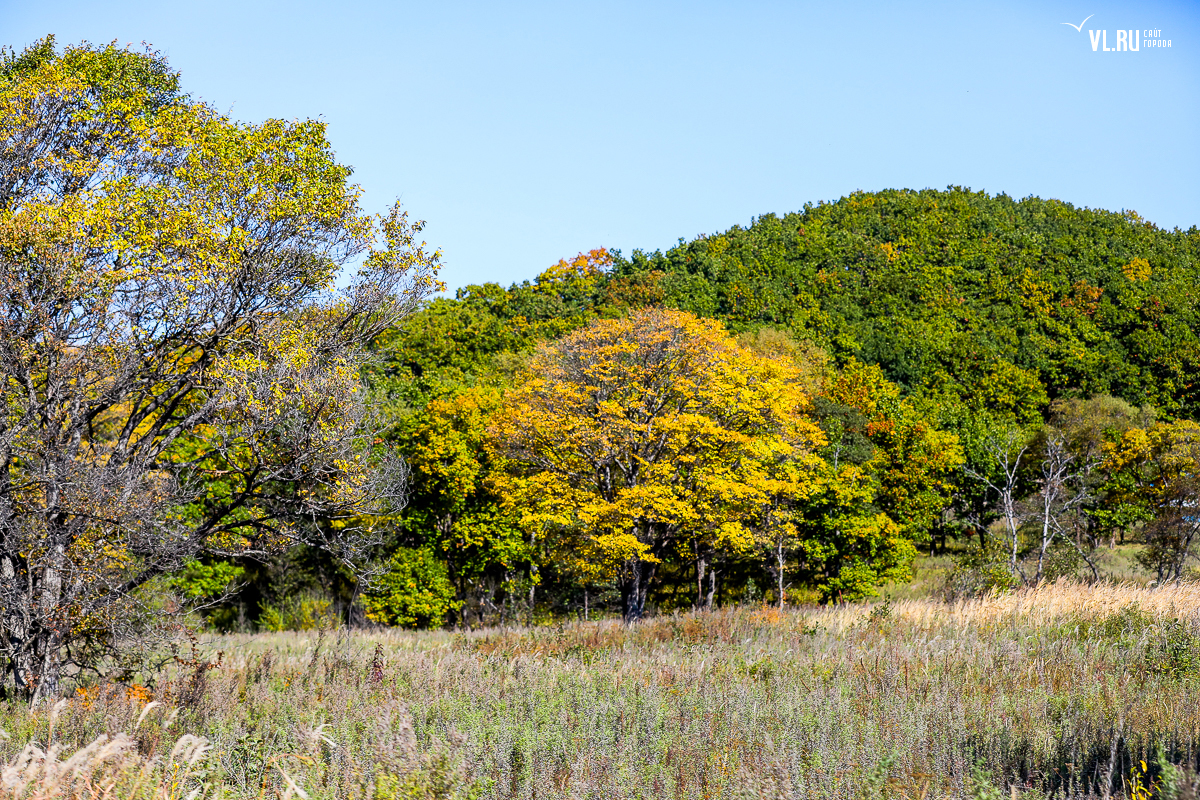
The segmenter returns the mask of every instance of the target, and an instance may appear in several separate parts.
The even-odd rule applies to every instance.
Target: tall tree
[[[480,624],[492,618],[497,591],[508,592],[518,571],[530,573],[536,569],[536,560],[526,536],[516,523],[516,514],[504,504],[495,489],[495,455],[487,445],[487,430],[490,417],[500,407],[500,389],[489,387],[476,387],[447,392],[431,401],[401,427],[398,444],[412,470],[410,507],[399,523],[410,546],[430,545],[445,561],[462,607],[462,621]]]
[[[954,488],[954,479],[964,457],[957,436],[937,429],[892,382],[886,380],[878,367],[851,360],[829,378],[814,403],[814,413],[829,442],[820,452],[825,460],[825,489],[803,512],[802,570],[809,575],[825,599],[853,600],[872,594],[876,586],[888,580],[908,580],[917,544],[927,541]]]
[[[1094,580],[1099,580],[1099,569],[1093,556],[1101,531],[1128,524],[1128,507],[1122,511],[1120,501],[1110,502],[1109,474],[1104,468],[1107,449],[1134,425],[1148,426],[1154,419],[1154,411],[1147,407],[1139,409],[1119,399],[1108,396],[1096,396],[1088,399],[1071,398],[1053,402],[1049,423],[1036,435],[1031,452],[1039,459],[1033,479],[1035,491],[1024,501],[1039,529],[1038,559],[1034,582],[1040,581],[1044,575],[1047,553],[1055,540],[1073,548],[1090,569]]]
[[[238,124],[186,96],[163,58],[110,46],[57,49],[47,39],[19,55],[6,54],[0,72],[0,389],[0,652],[17,690],[34,701],[55,695],[64,667],[93,667],[102,649],[124,642],[141,586],[201,553],[264,554],[302,541],[317,544],[350,561],[369,538],[365,531],[315,524],[316,519],[359,515],[382,497],[395,494],[399,467],[379,469],[371,454],[371,413],[358,377],[367,357],[364,345],[433,290],[435,261],[398,208],[378,220],[361,212],[349,169],[337,162],[318,121]],[[339,293],[332,284],[341,267],[357,262],[356,277]]]
[[[795,367],[764,359],[738,346],[719,324],[676,311],[646,308],[620,320],[601,320],[537,350],[525,380],[509,394],[493,425],[493,440],[514,465],[505,490],[527,527],[544,531],[555,543],[558,557],[575,562],[576,571],[620,578],[625,619],[641,618],[657,565],[698,541],[707,547],[741,551],[752,546],[751,518],[770,500],[770,466],[783,456],[817,466],[812,449],[824,441],[819,429],[802,415],[807,399],[798,387]]]

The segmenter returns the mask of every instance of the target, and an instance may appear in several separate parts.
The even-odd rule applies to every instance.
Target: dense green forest
[[[666,610],[748,599],[818,601],[860,598],[885,580],[903,579],[917,550],[959,553],[959,592],[1071,574],[1095,577],[1093,552],[1116,540],[1141,542],[1145,570],[1159,581],[1185,576],[1192,543],[1196,435],[1190,420],[1198,417],[1200,230],[1163,230],[1134,213],[1094,210],[1032,197],[1021,200],[953,187],[946,190],[864,192],[686,241],[665,252],[595,250],[553,266],[530,283],[473,285],[432,301],[377,341],[378,362],[368,379],[390,422],[390,443],[411,465],[410,494],[405,511],[385,521],[387,577],[370,592],[310,552],[281,561],[238,566],[249,586],[212,618],[220,625],[310,625],[321,613],[349,613],[353,599],[376,620],[402,624],[475,623],[621,609],[619,578],[573,569],[507,500],[500,475],[513,467],[488,439],[506,396],[527,379],[537,345],[644,308],[676,309],[720,322],[748,352],[794,364],[809,400],[806,412],[825,434],[817,453],[832,466],[825,497],[808,497],[789,540],[734,546],[685,534],[664,550],[648,590],[650,606]],[[900,530],[851,555],[855,546],[833,544],[850,520],[885,519]],[[196,580],[217,568],[195,566]]]

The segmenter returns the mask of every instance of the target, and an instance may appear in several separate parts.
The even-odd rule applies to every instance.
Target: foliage
[[[449,580],[445,564],[428,548],[417,549],[398,547],[386,565],[386,571],[371,590],[363,595],[362,602],[369,619],[381,624],[405,627],[425,627],[441,625],[448,614],[460,607],[462,603],[455,600],[454,586]]]
[[[878,368],[852,361],[840,370],[830,372],[813,404],[813,415],[827,438],[819,453],[825,459],[819,470],[819,488],[794,508],[800,537],[796,544],[800,559],[795,573],[808,585],[817,587],[821,600],[856,600],[874,593],[875,587],[890,580],[907,580],[917,544],[925,540],[953,493],[963,456],[957,437],[936,429]]]
[[[1107,449],[1132,428],[1146,428],[1153,425],[1157,412],[1149,406],[1137,408],[1118,398],[1102,395],[1087,399],[1070,398],[1052,403],[1049,430],[1057,432],[1075,463],[1075,472],[1079,492],[1083,495],[1079,512],[1069,522],[1067,533],[1073,534],[1077,540],[1085,539],[1092,550],[1098,546],[1103,535],[1107,534],[1111,543],[1113,532],[1123,532],[1140,519],[1140,513],[1126,504],[1120,490],[1121,478],[1113,474],[1108,465]]]
[[[984,548],[977,539],[968,543],[967,548],[956,557],[955,567],[947,577],[943,592],[947,600],[982,596],[999,591],[1003,592],[1016,588],[1020,583],[1018,575],[1013,571],[1008,553],[1001,547]]]
[[[245,568],[227,561],[215,561],[209,564],[198,560],[193,560],[184,564],[180,570],[172,575],[170,581],[174,589],[185,598],[194,600],[218,597],[245,575]]]
[[[333,611],[331,599],[312,593],[306,593],[299,596],[288,597],[275,604],[267,603],[263,604],[257,623],[259,629],[268,632],[328,630],[336,628],[339,623],[338,617]]]
[[[399,325],[383,333],[375,343],[383,361],[371,371],[371,383],[379,390],[388,392],[411,412],[450,387],[481,382],[512,371],[513,356],[529,352],[539,341],[561,335],[591,320],[598,313],[596,294],[606,277],[604,271],[612,264],[612,255],[602,247],[552,265],[534,281],[505,289],[494,283],[471,285],[457,290],[454,298],[435,298]]]
[[[19,55],[6,53],[0,76],[0,392],[0,604],[4,611],[0,651],[19,692],[35,701],[55,696],[65,657],[77,667],[97,667],[101,652],[165,621],[138,613],[137,588],[202,554],[263,556],[308,540],[351,562],[375,539],[369,530],[320,526],[316,520],[357,516],[397,493],[395,463],[372,454],[373,423],[359,375],[370,355],[364,347],[434,290],[437,255],[426,252],[398,205],[378,220],[361,212],[349,168],[336,162],[321,122],[269,120],[260,124],[236,123],[182,93],[177,76],[157,53],[84,45],[59,51],[47,39]],[[334,290],[339,268],[358,265],[345,290]]]
[[[1145,520],[1148,547],[1143,555],[1143,564],[1155,571],[1159,581],[1182,580],[1188,558],[1194,557],[1193,549],[1200,522],[1197,508],[1200,503],[1200,424],[1186,419],[1167,423],[1159,423],[1146,428],[1130,428],[1117,440],[1106,444],[1106,465],[1112,476],[1109,486],[1113,501],[1123,518]]]
[[[851,357],[880,366],[888,378],[913,393],[927,392],[1030,422],[1054,399],[1107,394],[1183,416],[1200,416],[1200,393],[1192,378],[1200,361],[1200,300],[1193,291],[1200,262],[1200,230],[1164,231],[1134,213],[1079,208],[1058,200],[1021,199],[951,187],[946,190],[857,192],[832,203],[807,204],[801,212],[757,217],[750,226],[702,236],[661,253],[637,252],[614,261],[614,277],[623,280],[656,272],[666,305],[724,319],[733,326],[783,326],[825,348],[838,364]]]
[[[1033,197],[1020,200],[953,187],[943,190],[862,192],[783,216],[771,215],[655,253],[598,251],[561,262],[528,284],[467,286],[452,300],[437,300],[392,337],[391,387],[416,411],[450,387],[507,384],[522,374],[535,347],[599,319],[630,315],[645,307],[675,308],[718,320],[738,334],[742,347],[797,367],[811,416],[831,443],[821,453],[833,468],[823,480],[837,483],[846,458],[852,463],[842,495],[824,501],[851,519],[877,521],[862,542],[891,540],[882,513],[913,547],[967,534],[983,549],[1004,547],[1014,576],[1034,582],[1077,561],[1095,572],[1095,554],[1104,537],[1126,536],[1146,520],[1145,505],[1125,502],[1098,454],[1103,443],[1129,428],[1153,425],[1147,414],[1179,419],[1200,412],[1192,375],[1200,364],[1200,313],[1194,291],[1200,233],[1161,230],[1132,212],[1111,213]],[[791,510],[770,502],[756,519],[746,518],[769,578],[779,596],[788,577],[825,585],[830,570],[819,547],[803,567]],[[719,551],[693,538],[690,553],[677,552],[655,569],[677,583],[685,580],[683,560],[715,590],[716,571],[744,583],[746,551]],[[842,523],[818,516],[809,522],[813,538],[843,551],[855,537],[833,546]],[[1059,442],[1057,479],[1042,476],[1053,436]],[[863,572],[856,593],[875,580]],[[902,575],[902,558],[889,574]]]
[[[469,600],[477,621],[483,618],[485,607],[498,584],[507,584],[518,569],[537,560],[511,509],[504,505],[494,486],[498,468],[487,442],[487,428],[502,399],[498,388],[476,387],[442,393],[405,421],[397,438],[412,471],[410,500],[411,510],[399,520],[406,539],[432,547],[445,562],[460,599]]]
[[[850,361],[837,373],[824,393],[825,401],[858,413],[858,429],[842,425],[838,440],[831,436],[831,443],[844,441],[847,433],[857,433],[870,448],[861,458],[849,460],[861,464],[876,476],[880,488],[873,504],[899,524],[907,536],[917,542],[924,541],[957,488],[959,472],[965,457],[957,435],[937,428],[911,399],[903,397],[897,385],[885,379],[879,367]],[[837,455],[829,454],[825,457],[836,466],[841,462]]]
[[[811,491],[809,475],[817,463],[810,450],[822,441],[820,431],[801,414],[807,399],[796,385],[796,369],[783,362],[766,360],[738,346],[718,324],[676,311],[649,309],[619,320],[603,320],[538,349],[525,378],[506,397],[505,405],[494,421],[493,439],[514,466],[503,488],[522,525],[545,532],[555,559],[590,577],[621,576],[625,618],[641,617],[655,566],[694,545],[744,551],[754,540],[747,518],[768,503],[772,494],[800,495]],[[783,478],[773,468],[784,461],[803,465]]]
[[[874,587],[889,580],[908,580],[911,563],[916,554],[914,543],[903,534],[899,525],[886,514],[877,511],[870,505],[877,487],[872,478],[856,465],[848,464],[835,471],[830,466],[822,469],[821,492],[805,502],[800,546],[802,571],[810,584],[818,587],[822,601],[846,601],[857,600],[874,593]]]
[[[1200,638],[1188,621],[1177,619],[1163,622],[1146,653],[1147,667],[1151,672],[1178,678],[1194,676],[1200,671]]]

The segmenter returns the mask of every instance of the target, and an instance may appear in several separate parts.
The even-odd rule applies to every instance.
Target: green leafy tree
[[[800,560],[797,571],[804,581],[818,590],[823,601],[854,601],[873,594],[878,585],[889,580],[908,581],[912,562],[917,552],[914,542],[892,518],[878,510],[874,503],[879,487],[876,477],[861,465],[844,462],[837,468],[825,461],[819,473],[818,492],[803,501],[799,541]]]
[[[1200,366],[1200,306],[1194,289],[1200,257],[1200,231],[1161,230],[1136,214],[1079,208],[1058,200],[1016,199],[953,187],[944,190],[860,192],[785,215],[765,214],[748,226],[699,237],[666,251],[615,258],[610,274],[625,284],[652,273],[665,305],[725,320],[735,328],[765,325],[783,327],[822,346],[838,364],[851,357],[880,366],[889,380],[914,393],[929,387],[1031,423],[1053,399],[1108,394],[1191,418],[1200,413],[1200,385],[1191,378]]]
[[[1099,580],[1099,569],[1093,557],[1102,533],[1128,525],[1131,519],[1124,519],[1119,502],[1114,503],[1107,484],[1111,476],[1105,468],[1106,451],[1130,428],[1152,424],[1155,414],[1148,406],[1139,409],[1117,398],[1098,396],[1086,400],[1075,398],[1060,400],[1052,404],[1050,419],[1037,435],[1031,449],[1036,465],[1033,478],[1036,489],[1026,502],[1038,530],[1038,558],[1034,582],[1040,581],[1045,573],[1047,554],[1053,543],[1073,548],[1081,561],[1087,564],[1094,580]]]
[[[506,506],[495,488],[497,465],[487,441],[488,428],[501,403],[501,390],[487,386],[449,391],[431,401],[401,427],[400,444],[412,471],[409,509],[398,522],[409,540],[430,545],[446,563],[459,600],[483,622],[494,603],[497,589],[505,590],[522,569],[531,580],[537,570],[537,558],[512,509]]]
[[[956,479],[964,458],[957,436],[938,429],[910,400],[902,397],[899,387],[886,379],[879,368],[852,360],[828,378],[814,404],[814,414],[829,441],[820,452],[826,462],[821,493],[805,504],[801,568],[810,583],[820,588],[822,599],[854,600],[873,594],[877,585],[890,580],[908,580],[918,544],[926,542],[956,487]]]
[[[1130,428],[1119,439],[1106,445],[1106,466],[1113,476],[1110,486],[1114,501],[1125,509],[1128,518],[1143,520],[1147,547],[1142,556],[1143,565],[1155,571],[1159,583],[1182,580],[1189,560],[1195,558],[1195,546],[1200,526],[1200,424],[1190,420],[1177,420],[1169,423],[1159,423],[1146,428]]]

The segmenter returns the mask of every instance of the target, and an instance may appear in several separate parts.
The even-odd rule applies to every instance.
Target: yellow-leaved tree
[[[1155,571],[1158,583],[1184,580],[1188,561],[1196,558],[1195,545],[1200,528],[1200,423],[1189,420],[1175,420],[1127,430],[1120,438],[1105,444],[1105,467],[1111,476],[1107,486],[1109,516],[1120,524],[1144,523],[1144,534],[1147,547],[1140,557],[1143,566]]]
[[[361,377],[369,342],[435,288],[436,254],[427,253],[399,208],[378,219],[362,212],[348,166],[338,164],[319,121],[237,123],[189,97],[158,54],[84,45],[59,52],[49,38],[19,54],[5,51],[0,59],[0,512],[0,678],[33,703],[57,695],[64,671],[98,667],[139,633],[139,594],[151,581],[203,555],[263,554],[300,543],[326,548],[345,561],[355,561],[376,537],[352,524],[398,492],[403,465],[373,456],[374,424]],[[339,292],[333,281],[350,264],[357,272]]]
[[[813,451],[825,441],[820,429],[804,415],[808,402],[796,367],[786,361],[767,359],[739,345],[719,323],[670,309],[651,308],[633,312],[628,318],[599,321],[537,349],[526,374],[508,394],[490,429],[492,445],[509,461],[500,489],[526,529],[541,532],[554,559],[566,570],[590,579],[618,579],[626,621],[641,618],[658,564],[698,546],[740,553],[755,546],[755,527],[778,495],[801,496],[814,490],[811,479],[821,466]]]

